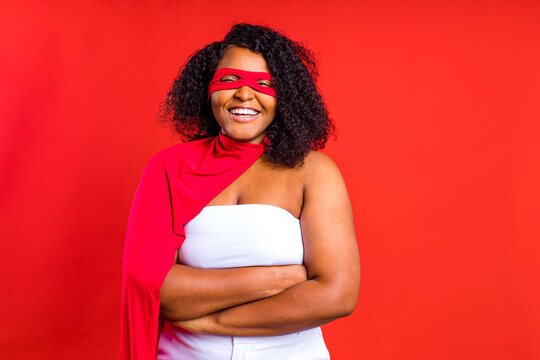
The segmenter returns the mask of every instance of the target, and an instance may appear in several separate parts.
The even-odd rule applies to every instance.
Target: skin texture
[[[202,269],[179,264],[175,264],[170,270],[161,288],[161,317],[171,321],[178,320],[188,320],[197,318],[217,311],[226,308],[271,296],[307,279],[306,267],[299,265],[257,267],[245,267],[226,269]]]
[[[245,172],[210,202],[208,206],[258,203],[282,207],[300,220],[304,247],[305,273],[301,274],[300,267],[259,267],[211,270],[197,269],[181,265],[174,265],[162,286],[162,316],[189,331],[234,336],[260,336],[286,334],[318,326],[351,313],[356,305],[360,275],[358,254],[351,206],[344,181],[337,167],[329,157],[319,152],[310,151],[304,160],[304,164],[293,167],[277,166],[263,155]],[[214,92],[211,99],[214,115],[225,134],[237,140],[257,143],[262,141],[273,119],[276,99],[247,87]],[[253,71],[267,71],[266,62],[262,56],[246,49],[234,47],[227,50],[218,66]],[[229,114],[229,108],[246,106],[261,110],[261,116],[249,123],[235,121]]]

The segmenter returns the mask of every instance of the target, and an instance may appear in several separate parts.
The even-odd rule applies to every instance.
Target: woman
[[[187,142],[165,150],[154,157],[145,170],[132,208],[124,258],[122,355],[125,359],[155,359],[164,359],[329,359],[319,326],[351,313],[356,305],[359,279],[359,263],[350,203],[344,182],[332,159],[317,151],[324,146],[334,127],[314,83],[316,67],[309,50],[267,27],[240,24],[234,26],[222,42],[213,43],[193,55],[175,81],[167,98],[166,113],[171,114],[175,128]]]

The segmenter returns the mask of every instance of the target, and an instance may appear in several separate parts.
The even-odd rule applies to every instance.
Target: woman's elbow
[[[171,321],[184,321],[193,319],[198,316],[193,316],[193,312],[192,309],[188,309],[188,306],[182,304],[181,300],[174,297],[174,295],[162,289],[160,296],[160,317],[166,320]]]
[[[185,311],[181,311],[176,307],[161,303],[160,306],[160,317],[168,321],[184,321],[191,320],[198,317],[193,315],[193,314]]]
[[[175,311],[173,306],[171,306],[171,300],[163,297],[161,297],[160,306],[160,317],[166,320],[171,321],[177,321],[181,320],[182,316],[182,315]]]
[[[331,288],[327,290],[327,304],[326,309],[329,313],[328,312],[328,316],[332,318],[336,318],[345,317],[351,315],[355,308],[357,304],[358,296],[358,286],[347,285],[349,286],[336,286]]]
[[[355,295],[351,295],[344,299],[342,303],[343,304],[341,309],[342,311],[342,317],[348,316],[352,314],[356,307],[358,298],[357,294]]]
[[[352,293],[344,293],[346,294],[341,294],[335,299],[333,303],[334,311],[334,315],[336,318],[345,317],[351,315],[355,308],[357,304],[357,295]]]

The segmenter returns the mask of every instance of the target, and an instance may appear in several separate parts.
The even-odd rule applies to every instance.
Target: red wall
[[[240,21],[271,24],[311,47],[320,56],[320,86],[338,127],[338,140],[329,144],[326,151],[339,164],[352,196],[362,265],[362,281],[358,307],[352,316],[326,326],[325,334],[333,359],[540,359],[539,219],[540,190],[540,3],[533,1],[300,1],[249,2],[238,1],[170,2],[123,1],[119,2],[3,2],[0,6],[0,288],[0,357],[8,359],[117,359],[118,346],[121,260],[128,212],[143,166],[155,152],[176,142],[169,131],[156,123],[157,109],[180,66],[193,51],[223,36],[233,23]]]

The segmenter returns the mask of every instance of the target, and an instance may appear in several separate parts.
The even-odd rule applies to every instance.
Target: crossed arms
[[[231,336],[268,336],[285,334],[319,326],[341,317],[349,315],[356,306],[360,276],[359,261],[351,206],[344,181],[337,167],[330,158],[321,153],[313,152],[306,158],[307,174],[304,187],[304,202],[300,219],[304,249],[304,266],[298,265],[258,267],[245,267],[225,269],[201,269],[179,264],[173,265],[161,286],[161,316],[190,331]]]

